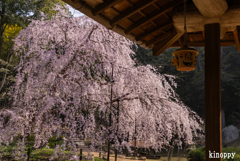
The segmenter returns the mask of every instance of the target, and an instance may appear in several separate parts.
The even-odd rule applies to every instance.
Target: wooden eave
[[[63,0],[74,8],[100,23],[106,27],[124,36],[140,45],[145,48],[153,48],[156,53],[153,55],[158,55],[168,47],[181,47],[183,44],[183,32],[178,29],[173,21],[173,16],[177,10],[175,8],[183,8],[183,0]],[[235,26],[234,30],[230,32],[226,30],[223,34],[221,38],[221,46],[237,46],[237,49],[240,50],[239,39],[239,26]],[[187,37],[187,46],[204,46],[204,30],[194,32],[190,30]],[[193,0],[187,0],[187,5],[194,5]],[[231,1],[228,6],[230,7],[234,5],[232,0]]]

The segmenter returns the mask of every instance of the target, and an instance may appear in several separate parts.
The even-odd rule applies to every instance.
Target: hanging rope
[[[184,46],[188,46],[186,45],[187,41],[187,33],[186,20],[186,0],[184,0],[184,32],[185,30],[184,37]]]

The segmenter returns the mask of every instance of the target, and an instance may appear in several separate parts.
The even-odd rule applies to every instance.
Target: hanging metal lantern
[[[195,70],[196,62],[196,58],[199,53],[199,52],[192,48],[188,48],[187,45],[187,35],[186,18],[186,0],[184,0],[184,31],[185,29],[184,38],[184,47],[181,48],[175,51],[172,55],[175,56],[172,60],[171,58],[172,64],[174,66],[176,66],[177,70],[180,71],[190,71]]]
[[[178,71],[190,71],[195,70],[196,62],[196,58],[199,53],[199,52],[192,48],[184,47],[182,48],[177,50],[171,55],[176,56],[170,61],[172,61],[172,65],[176,67]]]

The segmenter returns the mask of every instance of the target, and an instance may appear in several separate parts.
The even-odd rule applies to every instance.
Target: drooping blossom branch
[[[121,149],[129,146],[128,139],[132,140],[135,136],[138,141],[146,141],[146,147],[152,146],[155,150],[165,147],[171,143],[173,139],[178,146],[181,146],[183,142],[190,144],[198,129],[200,129],[199,123],[202,120],[195,113],[178,101],[173,86],[177,87],[172,76],[158,74],[152,66],[136,66],[130,55],[135,53],[131,48],[134,44],[130,41],[114,32],[108,30],[99,24],[86,17],[75,18],[69,17],[67,12],[58,8],[60,12],[50,20],[45,19],[34,21],[25,29],[24,28],[15,40],[15,50],[17,54],[21,54],[22,58],[21,62],[16,69],[18,73],[16,77],[16,82],[12,89],[14,102],[12,107],[5,110],[0,110],[0,142],[9,141],[20,134],[23,142],[26,137],[31,134],[35,134],[35,148],[42,147],[47,144],[48,138],[54,135],[64,135],[74,147],[72,138],[80,138],[86,140],[90,138],[93,147],[96,145],[103,145],[106,140],[112,140],[117,148]],[[112,64],[114,64],[114,83],[112,84],[113,96],[113,107],[119,100],[119,121],[117,122],[116,108],[109,110],[110,100],[110,88],[113,81],[111,75]],[[113,122],[109,128],[107,116],[112,113]],[[103,121],[98,122],[99,118]],[[134,126],[137,128],[136,133]]]

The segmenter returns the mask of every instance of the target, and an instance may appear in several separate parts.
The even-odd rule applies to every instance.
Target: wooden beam
[[[122,0],[108,0],[106,1],[95,7],[96,8],[92,10],[92,13],[95,17],[97,15],[106,9],[120,2]]]
[[[192,47],[204,47],[205,46],[205,42],[204,41],[201,41],[197,42],[187,42],[187,46]],[[222,46],[235,46],[236,42],[235,44],[235,41],[221,41],[220,44]],[[177,47],[182,46],[178,43],[180,42],[176,42],[174,43],[169,47]]]
[[[157,56],[159,55],[168,48],[183,35],[183,32],[179,33],[175,30],[174,31],[168,38],[167,38],[154,45],[152,49],[153,55],[153,56]]]
[[[237,51],[240,51],[240,46],[238,33],[237,26],[236,28],[233,32],[234,37],[236,45]]]
[[[183,0],[178,0],[173,2],[172,2],[168,4],[168,5],[164,7],[160,10],[157,10],[151,13],[146,17],[139,20],[127,29],[125,33],[128,34],[132,32],[134,30],[140,27],[141,27],[150,21],[153,20],[158,17],[164,14],[169,11],[175,6],[179,5],[179,4],[183,3]]]
[[[219,161],[223,160],[221,158],[213,159],[209,158],[209,154],[214,152],[220,154],[222,151],[222,138],[221,115],[221,61],[220,54],[220,26],[217,22],[213,24],[209,24],[205,25],[205,160],[207,161],[212,160]]]
[[[117,23],[126,18],[129,17],[138,12],[144,8],[148,6],[157,1],[158,0],[150,0],[146,1],[140,1],[140,3],[138,3],[135,7],[131,8],[128,9],[121,14],[117,16],[110,22],[113,27],[116,23]]]
[[[188,33],[187,36],[190,37],[198,37],[199,38],[204,36],[205,38],[205,31],[202,31],[202,34],[201,32],[193,33]],[[221,41],[221,42],[224,41],[230,41],[228,39],[229,37],[233,37],[233,35],[232,31],[235,31],[233,30],[229,32],[227,32],[225,33],[226,39],[222,40]],[[240,33],[238,33],[238,36],[240,36]],[[220,36],[221,34],[221,29],[220,31]],[[221,39],[221,37],[219,38]],[[200,39],[199,41],[201,41]],[[196,40],[195,42],[197,42]],[[236,30],[236,27],[235,28]]]
[[[163,34],[161,34],[155,38],[147,42],[146,43],[147,47],[148,47],[162,40],[163,40],[168,37],[174,32],[171,31],[169,31]]]
[[[166,21],[168,22],[163,23],[165,24],[159,25],[158,26],[153,28],[153,29],[150,30],[145,32],[146,33],[141,34],[138,36],[136,36],[136,39],[137,41],[141,40],[146,37],[156,32],[161,31],[165,28],[173,24],[173,22],[171,21]]]
[[[227,10],[228,8],[228,2],[227,4],[226,0],[193,0],[193,1],[195,5],[203,16],[208,17],[222,16]]]
[[[200,13],[199,12],[196,7],[192,6],[187,6],[188,9],[186,17],[187,31],[190,32],[197,32],[202,31],[204,30],[204,26],[205,24],[218,23],[220,24],[221,36],[223,39],[225,32],[230,31],[232,32],[235,28],[232,28],[240,25],[240,7],[233,6],[229,7],[229,8],[225,14],[221,16],[210,17],[206,17],[204,16]],[[178,12],[174,12],[176,13],[173,15],[173,20],[175,28],[179,31],[184,32],[184,12],[182,11]]]
[[[205,31],[203,29],[202,34],[204,41],[205,39]]]
[[[233,32],[235,30],[236,26],[232,27],[234,26],[230,26],[228,27],[221,27],[220,30],[220,39],[223,39],[226,33],[226,32],[231,31]]]

